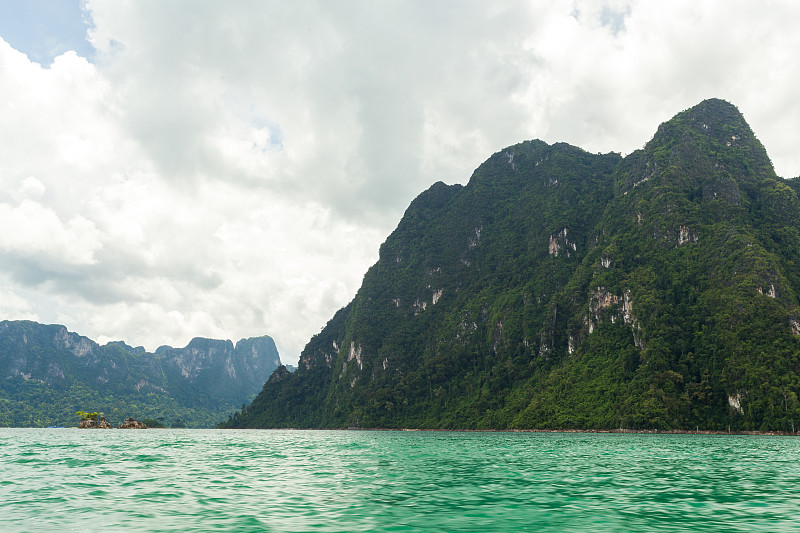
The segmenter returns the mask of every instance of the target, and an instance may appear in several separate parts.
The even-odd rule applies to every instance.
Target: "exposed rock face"
[[[67,401],[71,404],[88,390],[99,392],[108,402],[93,405],[93,410],[111,413],[115,408],[145,417],[159,416],[166,406],[193,427],[214,425],[254,396],[280,362],[274,341],[268,336],[240,340],[235,346],[231,341],[195,338],[184,348],[160,347],[155,354],[119,341],[110,342],[102,346],[59,325],[45,325],[30,321],[0,321],[0,398],[7,398],[14,404],[0,410],[0,426],[29,426],[32,420],[39,420],[45,425],[74,425],[74,419],[57,407]],[[82,404],[70,405],[72,412],[85,408]]]
[[[394,231],[380,247],[378,262],[369,269],[356,296],[304,347],[296,373],[278,371],[248,408],[229,424],[236,427],[349,427],[357,419],[362,427],[481,428],[690,428],[791,431],[800,414],[800,180],[776,177],[766,152],[734,105],[712,98],[663,123],[645,147],[630,154],[593,154],[567,144],[526,141],[494,154],[474,172],[466,186],[435,184],[413,201]]]
[[[112,427],[108,421],[103,417],[101,416],[96,419],[82,419],[79,425],[79,428],[86,429],[112,429]]]
[[[159,347],[156,352],[167,375],[188,383],[205,394],[232,402],[240,402],[259,391],[268,377],[281,363],[274,341],[270,337],[264,336],[239,340],[235,345],[229,340],[218,340],[202,338],[194,338],[185,348]]]
[[[124,422],[119,425],[119,429],[147,429],[147,426],[143,423],[136,420],[132,417],[128,417]]]

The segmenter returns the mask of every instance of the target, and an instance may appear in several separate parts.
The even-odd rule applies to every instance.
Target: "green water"
[[[33,531],[343,531],[779,531],[800,530],[800,439],[790,437],[661,435],[410,432],[150,430],[145,431],[0,429],[0,532]]]

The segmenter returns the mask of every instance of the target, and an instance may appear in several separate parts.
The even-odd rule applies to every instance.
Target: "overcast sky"
[[[118,339],[153,350],[161,344],[184,346],[194,336],[233,339],[268,334],[276,340],[283,362],[294,363],[306,342],[355,294],[366,271],[412,199],[435,182],[466,183],[475,167],[496,151],[525,139],[572,143],[592,152],[630,152],[646,143],[662,121],[708,97],[722,97],[738,106],[768,151],[780,176],[800,175],[800,30],[800,3],[794,0],[562,1],[190,1],[1,0],[0,15],[0,319],[27,319],[60,324],[102,342]]]

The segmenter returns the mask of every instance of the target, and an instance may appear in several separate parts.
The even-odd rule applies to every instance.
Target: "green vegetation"
[[[163,416],[156,419],[150,418],[146,418],[142,420],[142,423],[146,425],[149,429],[158,428],[165,428],[164,422],[164,418]]]
[[[0,326],[0,427],[17,427],[76,426],[75,416],[91,415],[80,410],[89,406],[104,414],[113,426],[132,415],[142,419],[163,419],[190,427],[212,427],[260,390],[264,380],[280,362],[272,339],[264,337],[240,341],[235,347],[230,341],[195,339],[185,348],[162,347],[154,354],[116,342],[101,346],[58,325],[46,325],[25,321],[1,321]],[[234,372],[227,372],[226,364],[232,365]]]
[[[664,123],[647,146],[623,158],[617,154],[592,154],[568,145],[530,141],[501,150],[480,166],[465,187],[437,183],[412,202],[397,228],[380,248],[380,259],[368,272],[358,293],[304,349],[296,373],[278,368],[252,403],[230,417],[223,427],[348,427],[483,428],[579,428],[785,430],[800,428],[800,185],[776,176],[764,149],[734,105],[710,99]]]

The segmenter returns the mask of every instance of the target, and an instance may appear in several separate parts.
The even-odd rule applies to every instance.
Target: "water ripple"
[[[427,432],[255,431],[150,430],[146,432],[4,429],[0,430],[0,522],[3,531],[324,531],[679,531],[699,529],[733,531],[786,531],[800,529],[799,441],[795,438],[742,436],[547,434]]]

